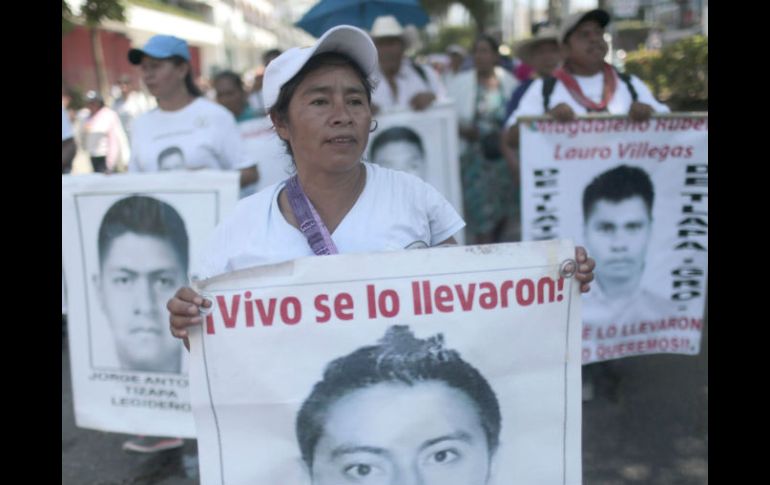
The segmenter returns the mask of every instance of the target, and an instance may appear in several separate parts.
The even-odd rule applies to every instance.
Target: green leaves
[[[628,53],[625,63],[626,71],[639,77],[648,84],[656,97],[667,104],[675,111],[708,110],[708,37],[698,35],[682,39],[657,51],[643,49]]]
[[[125,8],[121,0],[86,0],[81,9],[81,14],[89,27],[94,27],[99,25],[106,20],[125,21]]]

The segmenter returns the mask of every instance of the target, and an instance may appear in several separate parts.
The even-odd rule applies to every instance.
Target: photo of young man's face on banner
[[[707,281],[708,185],[707,117],[664,116],[642,123],[632,123],[626,119],[603,117],[582,119],[567,124],[541,120],[524,123],[522,129],[523,239],[546,239],[552,237],[568,237],[585,246],[589,254],[596,262],[595,281],[590,292],[584,296],[583,359],[585,363],[642,354],[661,353],[697,354],[699,350]]]
[[[187,285],[194,251],[199,250],[227,208],[234,204],[237,184],[232,175],[208,177],[202,173],[180,183],[180,174],[123,175],[109,178],[102,176],[63,179],[63,253],[68,292],[68,321],[77,426],[113,431],[180,436],[194,436],[189,399],[188,354],[178,340],[169,334],[166,304],[180,286]]]
[[[202,484],[280,483],[285,485],[380,484],[422,483],[432,485],[580,484],[580,297],[574,279],[561,276],[564,262],[574,257],[574,246],[566,240],[549,242],[442,248],[372,254],[313,257],[232,273],[199,282],[198,290],[216,303],[202,326],[191,334],[191,374]]]
[[[453,206],[461,215],[463,210],[457,139],[457,127],[456,114],[450,105],[437,105],[428,110],[419,112],[408,111],[377,115],[377,128],[371,133],[366,155],[366,160],[392,169],[406,172],[416,176],[432,185],[451,202]]]

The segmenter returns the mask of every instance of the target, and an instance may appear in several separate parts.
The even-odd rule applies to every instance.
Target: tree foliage
[[[647,83],[655,96],[676,111],[708,110],[708,38],[700,35],[685,38],[667,46],[659,51],[643,49],[628,54],[625,63],[626,71],[637,76]]]
[[[86,0],[82,6],[79,17],[88,29],[95,64],[94,66],[98,88],[103,97],[107,97],[109,88],[103,52],[98,29],[101,24],[107,20],[113,20],[121,22],[125,21],[125,8],[122,0]],[[66,1],[62,0],[62,25],[63,35],[74,27],[74,16]]]
[[[86,0],[85,4],[82,6],[81,13],[87,26],[92,27],[96,27],[106,20],[125,21],[125,9],[122,0]]]
[[[430,15],[441,15],[445,14],[452,3],[458,3],[465,7],[473,19],[478,32],[484,32],[486,28],[489,11],[489,6],[486,0],[455,0],[454,2],[450,0],[420,0],[423,7]]]
[[[457,44],[469,49],[476,35],[476,31],[474,27],[468,26],[454,26],[441,29],[436,37],[427,42],[423,51],[425,53],[445,52],[446,48],[452,44]]]
[[[66,0],[62,0],[62,36],[68,33],[74,28],[75,24],[73,21],[74,15],[71,10]]]
[[[122,0],[88,0],[81,6],[80,19],[89,27],[97,27],[106,20],[125,21],[125,7]],[[62,33],[65,34],[69,32],[74,28],[76,16],[75,16],[66,0],[62,0]]]

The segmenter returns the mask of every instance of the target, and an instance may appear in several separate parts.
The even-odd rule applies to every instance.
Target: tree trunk
[[[95,71],[97,82],[97,89],[105,101],[106,104],[109,94],[108,78],[105,67],[104,55],[98,28],[96,27],[90,27],[89,31],[95,67]]]

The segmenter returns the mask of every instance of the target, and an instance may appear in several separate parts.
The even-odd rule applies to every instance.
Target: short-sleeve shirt
[[[225,108],[202,97],[199,97],[182,109],[175,111],[166,111],[156,108],[141,115],[132,123],[131,142],[131,158],[128,171],[139,172],[150,172],[183,169],[193,170],[205,168],[227,170],[239,169],[252,166],[256,163],[245,151],[234,116]]]
[[[519,117],[544,115],[543,96],[543,79],[537,79],[530,86],[523,95],[517,108],[510,116],[506,122],[506,129],[517,123]],[[607,112],[611,114],[627,114],[633,101],[631,94],[625,82],[619,79],[614,95],[607,105]],[[549,110],[561,103],[565,103],[571,107],[577,116],[588,114],[587,109],[575,100],[561,81],[557,80],[549,100]],[[601,72],[592,76],[573,76],[587,98],[597,103],[601,101],[603,90],[604,74]],[[631,75],[631,83],[638,95],[637,101],[651,106],[655,112],[666,113],[670,111],[666,105],[657,101],[651,92],[641,80],[635,76]]]
[[[394,78],[398,93],[393,92],[384,74],[377,68],[374,75],[378,80],[376,87],[373,93],[371,102],[384,111],[398,109],[411,109],[410,101],[417,94],[424,92],[432,92],[438,100],[446,97],[446,91],[437,73],[429,65],[420,65],[425,78],[420,75],[410,59],[405,57],[402,61],[399,71]]]
[[[358,200],[331,235],[339,253],[379,252],[437,245],[456,233],[466,225],[454,208],[435,188],[412,175],[365,162],[367,173],[366,184]],[[204,252],[198,259],[193,274],[200,279],[253,266],[276,263],[314,255],[304,235],[286,221],[278,206],[278,196],[286,182],[280,182],[240,201],[230,216],[218,226]]]

